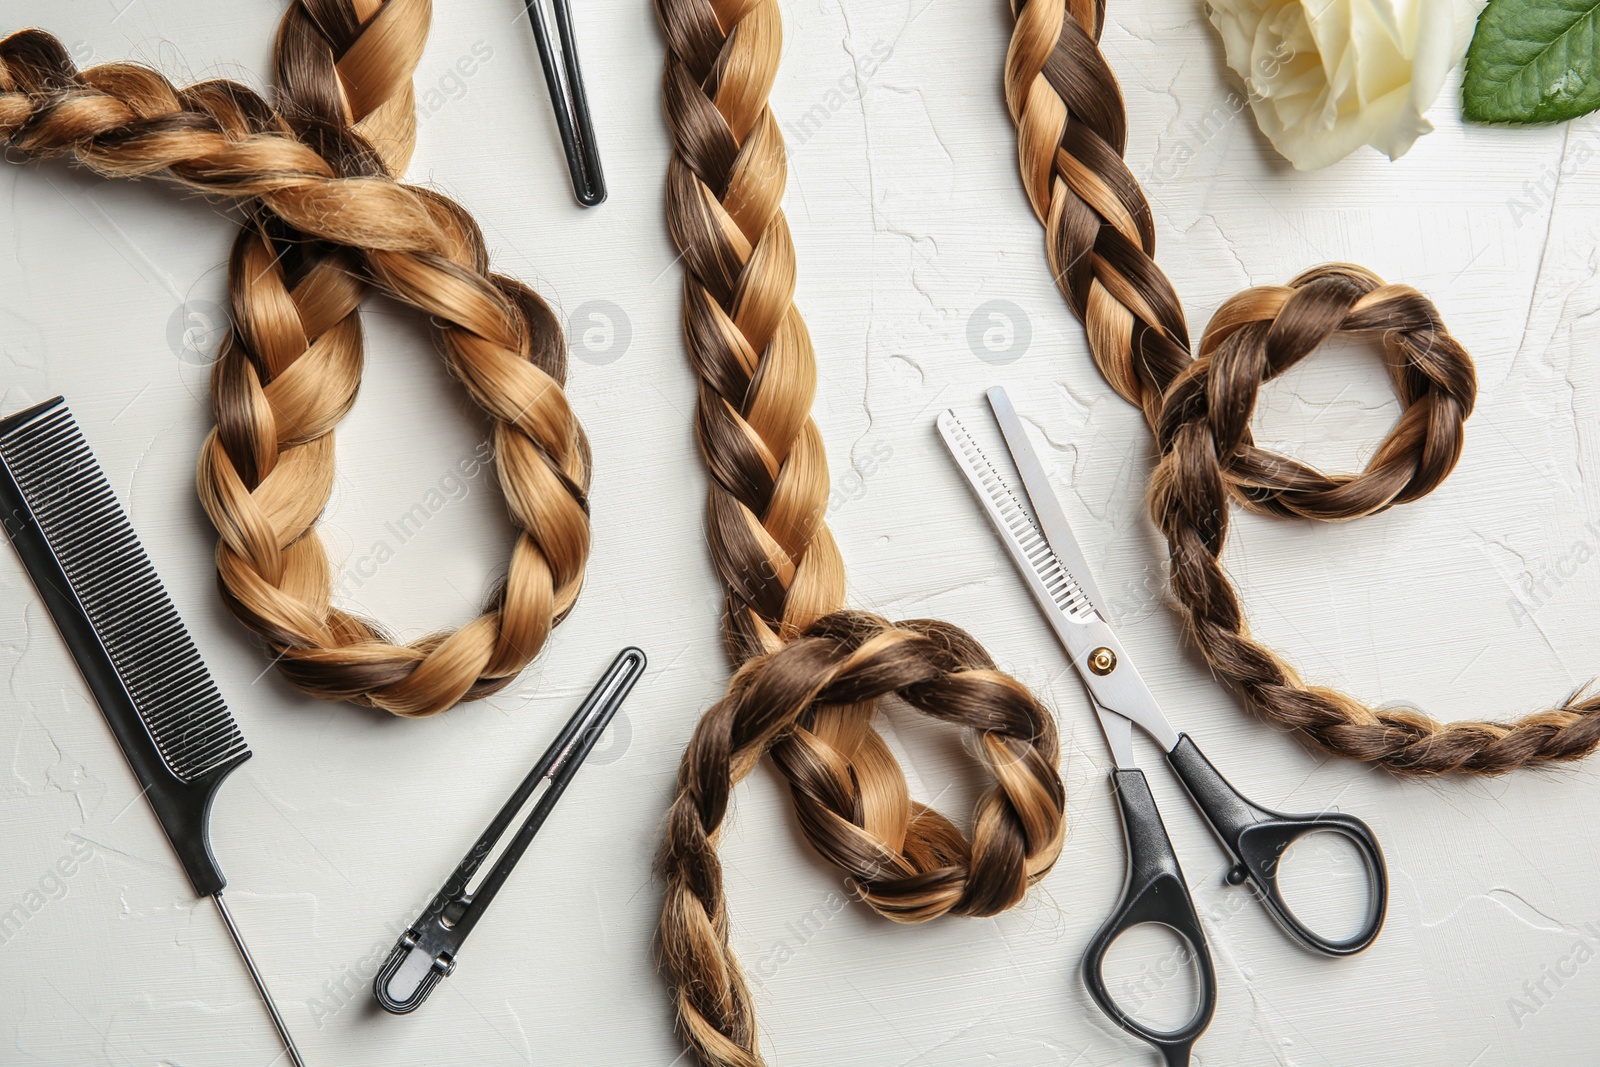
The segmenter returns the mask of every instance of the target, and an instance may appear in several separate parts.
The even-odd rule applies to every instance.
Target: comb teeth
[[[169,771],[188,782],[248,751],[247,745],[105,477],[66,406],[57,405],[0,433],[0,454],[105,649]]]
[[[1029,567],[1037,577],[1056,606],[1074,618],[1085,618],[1097,615],[1093,605],[1076,579],[1063,567],[1037,527],[988,458],[953,411],[946,410],[939,420],[948,440],[955,445],[974,485],[980,489],[993,505],[1000,520],[1022,551]]]

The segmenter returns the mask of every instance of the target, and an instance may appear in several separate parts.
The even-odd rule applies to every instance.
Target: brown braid
[[[1600,694],[1513,722],[1440,722],[1413,710],[1373,708],[1330,688],[1306,685],[1276,653],[1251,637],[1236,593],[1221,564],[1231,500],[1262,513],[1334,521],[1364,516],[1429,493],[1449,474],[1459,457],[1477,383],[1469,356],[1446,330],[1433,303],[1409,286],[1389,285],[1357,266],[1329,265],[1306,272],[1285,287],[1250,288],[1219,308],[1194,355],[1174,288],[1154,262],[1154,231],[1148,202],[1123,160],[1127,119],[1119,87],[1099,46],[1105,0],[1015,0],[1016,24],[1005,67],[1006,99],[1018,129],[1020,167],[1027,196],[1046,230],[1046,250],[1058,287],[1085,326],[1095,363],[1116,391],[1143,411],[1161,449],[1150,497],[1153,517],[1169,542],[1173,591],[1189,632],[1214,672],[1240,690],[1257,715],[1300,734],[1326,751],[1412,775],[1502,773],[1519,767],[1579,759],[1600,744]],[[1259,388],[1339,331],[1380,335],[1404,414],[1361,474],[1332,476],[1254,445],[1248,426]]]
[[[0,40],[0,142],[25,159],[69,155],[106,177],[162,177],[244,206],[249,217],[229,264],[234,323],[213,371],[215,429],[204,445],[197,475],[201,499],[218,530],[218,585],[235,614],[269,643],[285,676],[313,695],[379,706],[401,715],[428,715],[503,687],[524,667],[575,601],[587,556],[589,457],[586,439],[562,392],[567,357],[558,322],[539,296],[513,279],[490,273],[481,233],[462,208],[436,193],[395,182],[415,142],[409,79],[429,21],[429,0],[296,0],[284,19],[277,47],[282,116],[244,86],[215,80],[179,90],[148,68],[114,62],[78,73],[54,37],[28,30]],[[330,566],[314,524],[329,498],[334,472],[332,431],[354,401],[363,359],[357,306],[369,284],[429,315],[449,367],[493,420],[497,472],[518,534],[506,578],[478,620],[405,646],[388,643],[374,625],[332,607]]]
[[[923,620],[895,623],[844,608],[843,563],[823,518],[829,494],[825,449],[810,415],[817,365],[805,326],[793,304],[796,259],[780,203],[787,171],[782,136],[766,102],[779,60],[781,25],[777,0],[657,0],[668,43],[663,95],[675,145],[668,172],[668,219],[685,264],[685,341],[701,382],[696,429],[711,476],[708,523],[713,558],[727,589],[726,637],[738,669],[727,695],[704,715],[684,756],[661,857],[667,891],[659,934],[662,964],[674,989],[682,1035],[705,1065],[748,1067],[761,1063],[751,994],[731,947],[718,843],[732,788],[768,753],[788,780],[802,829],[816,850],[849,874],[861,899],[892,920],[914,923],[946,914],[989,915],[1013,906],[1050,869],[1062,847],[1064,795],[1058,772],[1059,744],[1052,716],[1024,686],[999,671],[974,639],[948,624]],[[904,774],[870,721],[878,699],[890,694],[940,720],[977,731],[992,786],[978,803],[969,837],[942,815],[910,798]]]

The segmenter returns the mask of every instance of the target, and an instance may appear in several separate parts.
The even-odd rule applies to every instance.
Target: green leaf
[[[1467,57],[1462,93],[1464,117],[1477,122],[1533,124],[1568,120],[1600,108],[1600,0],[1490,0],[1479,19]]]

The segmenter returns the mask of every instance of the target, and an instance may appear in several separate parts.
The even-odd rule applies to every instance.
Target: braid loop
[[[1123,161],[1126,118],[1119,86],[1097,44],[1104,22],[1104,0],[1014,0],[1015,26],[1005,68],[1006,101],[1017,128],[1021,177],[1030,202],[1045,229],[1047,258],[1070,309],[1084,324],[1094,361],[1112,388],[1142,411],[1156,438],[1160,458],[1151,482],[1150,508],[1170,548],[1172,592],[1188,631],[1213,672],[1239,690],[1255,713],[1330,752],[1409,775],[1490,774],[1586,757],[1600,742],[1600,695],[1570,698],[1560,706],[1511,723],[1441,722],[1413,710],[1373,708],[1330,688],[1306,685],[1276,653],[1251,637],[1236,591],[1221,564],[1231,501],[1263,514],[1327,521],[1350,520],[1419,498],[1438,486],[1458,462],[1477,387],[1472,362],[1426,297],[1407,286],[1389,285],[1361,267],[1333,263],[1304,272],[1286,286],[1251,288],[1223,304],[1192,353],[1175,290],[1156,264],[1149,203]],[[1304,358],[1335,333],[1377,336],[1404,412],[1361,473],[1332,475],[1254,444],[1249,423],[1260,386]]]
[[[686,266],[683,316],[686,344],[700,383],[695,429],[710,474],[708,525],[711,554],[726,589],[725,635],[736,670],[727,695],[705,713],[683,758],[660,859],[667,888],[659,934],[660,959],[674,990],[681,1033],[703,1063],[717,1067],[753,1067],[761,1062],[751,991],[729,944],[729,915],[717,847],[732,790],[768,754],[789,785],[801,831],[820,854],[848,874],[855,895],[894,922],[920,922],[948,914],[991,915],[1013,906],[1053,866],[1064,841],[1064,792],[1058,772],[1059,742],[1053,717],[1024,686],[1000,671],[973,637],[946,623],[924,620],[893,622],[845,608],[843,562],[824,519],[829,495],[825,448],[810,412],[816,384],[816,356],[795,304],[795,251],[780,203],[787,173],[783,139],[766,101],[778,68],[781,28],[777,0],[657,0],[668,48],[662,91],[675,145],[667,176],[668,221]],[[878,702],[890,696],[935,719],[973,731],[991,784],[976,805],[970,834],[911,797],[903,772],[871,721]]]
[[[703,716],[683,757],[661,855],[667,886],[660,932],[661,961],[675,988],[681,1030],[704,1064],[760,1064],[751,992],[728,944],[729,920],[717,846],[733,788],[769,753],[789,784],[801,828],[814,849],[846,873],[856,896],[897,923],[921,922],[948,914],[986,916],[1009,909],[1051,868],[1062,846],[1064,794],[1056,768],[1060,748],[1052,715],[1025,687],[996,668],[973,638],[949,624],[932,620],[889,621],[866,613],[841,609],[819,620],[803,634],[741,665],[724,697]],[[875,701],[892,694],[933,718],[972,730],[980,739],[983,764],[995,782],[976,805],[970,839],[938,811],[910,799],[900,768],[868,718]]]
[[[219,588],[233,613],[268,644],[283,675],[310,694],[383,708],[407,716],[427,715],[500,689],[535,655],[577,597],[588,549],[589,452],[585,436],[563,395],[567,355],[558,321],[539,296],[516,280],[490,272],[481,232],[463,208],[437,193],[397,182],[416,140],[411,78],[431,18],[431,0],[293,0],[276,40],[279,112],[240,84],[215,80],[180,90],[146,67],[114,62],[79,73],[50,35],[27,30],[0,41],[0,141],[24,160],[69,155],[106,177],[160,177],[241,206],[247,215],[228,264],[233,324],[213,368],[212,399],[216,425],[203,447],[196,476],[201,500],[217,529]],[[314,524],[329,500],[334,476],[333,430],[354,403],[362,371],[362,335],[358,308],[370,286],[428,315],[448,367],[492,420],[496,470],[517,534],[506,576],[478,619],[455,631],[395,645],[373,624],[332,606],[331,566]]]

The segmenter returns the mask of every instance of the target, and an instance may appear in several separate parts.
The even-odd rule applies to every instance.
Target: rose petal
[[[1257,123],[1276,149],[1299,170],[1327,166],[1367,143],[1395,159],[1432,128],[1422,113],[1431,105],[1462,49],[1460,26],[1453,4],[1465,0],[1210,0],[1210,16],[1222,39],[1227,64],[1244,80]]]

